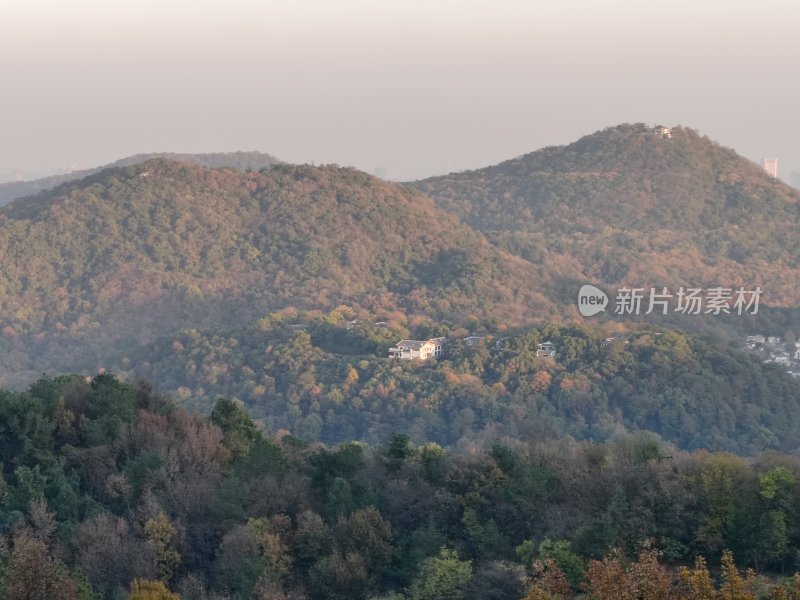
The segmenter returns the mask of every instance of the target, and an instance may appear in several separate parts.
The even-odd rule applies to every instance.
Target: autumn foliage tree
[[[170,591],[162,581],[152,581],[136,579],[131,584],[129,600],[180,600],[180,596]]]

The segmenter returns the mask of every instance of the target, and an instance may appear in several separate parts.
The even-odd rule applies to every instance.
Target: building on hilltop
[[[672,138],[672,129],[662,126],[656,126],[654,129],[654,133],[662,136],[663,138],[670,139]]]
[[[664,138],[668,139],[672,139],[673,135],[673,129],[659,125],[651,127],[644,123],[636,123],[634,126],[636,131],[641,135],[659,135]]]
[[[394,347],[389,349],[389,357],[398,358],[407,360],[414,359],[426,360],[430,358],[437,358],[442,355],[442,350],[445,339],[444,337],[439,337],[426,340],[400,340]]]

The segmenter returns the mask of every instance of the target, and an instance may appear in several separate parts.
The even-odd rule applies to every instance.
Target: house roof
[[[431,344],[435,346],[443,344],[446,338],[443,337],[431,338],[427,340],[401,340],[395,344],[397,348],[403,348],[415,350],[420,350],[424,345]]]
[[[423,341],[419,340],[402,340],[396,343],[396,347],[402,347],[414,350],[419,350],[425,345],[429,343],[427,340]]]

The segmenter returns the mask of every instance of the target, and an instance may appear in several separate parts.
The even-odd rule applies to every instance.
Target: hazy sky
[[[800,168],[800,79],[800,3],[795,0],[724,1],[711,0],[218,0],[0,0],[0,177],[16,170],[26,175],[103,164],[133,153],[157,151],[194,152],[260,150],[292,162],[333,162],[406,179],[491,164],[546,146],[566,143],[612,124],[640,121],[693,127],[752,159],[778,156],[781,175]]]

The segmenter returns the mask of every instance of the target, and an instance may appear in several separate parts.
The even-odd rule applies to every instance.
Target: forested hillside
[[[280,163],[278,159],[267,154],[256,152],[233,152],[229,153],[186,154],[176,153],[159,153],[139,154],[124,158],[105,166],[79,170],[29,181],[19,181],[0,183],[0,207],[14,200],[37,194],[45,190],[50,190],[64,183],[75,181],[100,172],[104,169],[137,165],[153,159],[162,159],[217,168],[229,167],[240,171],[259,170]]]
[[[683,449],[703,448],[753,454],[770,448],[789,452],[800,448],[800,382],[791,378],[781,366],[764,364],[752,355],[675,331],[637,330],[618,332],[610,342],[601,328],[548,326],[495,336],[470,346],[453,334],[441,360],[421,363],[387,358],[386,348],[409,333],[399,322],[376,328],[369,320],[349,329],[341,313],[337,312],[310,320],[307,329],[292,329],[296,315],[273,315],[238,331],[209,334],[193,329],[166,338],[119,367],[132,380],[141,375],[158,382],[185,405],[205,413],[219,395],[242,400],[249,413],[272,429],[284,429],[305,438],[331,443],[352,438],[380,444],[395,431],[405,432],[415,440],[467,448],[505,437],[517,439],[557,439],[567,435],[580,439],[606,440],[621,432],[651,430]],[[555,358],[536,356],[537,344],[551,340],[558,350]],[[430,327],[417,330],[420,335],[458,333]]]
[[[25,393],[0,392],[0,595],[6,600],[132,599],[211,600],[254,598],[261,600],[365,600],[372,597],[399,600],[505,600],[569,598],[582,592],[597,600],[616,600],[634,592],[641,598],[776,600],[797,598],[800,582],[778,576],[796,571],[800,534],[800,463],[796,457],[771,453],[747,461],[727,454],[683,453],[647,435],[621,435],[604,444],[538,440],[490,445],[463,456],[397,434],[380,447],[348,442],[335,447],[313,446],[294,436],[264,435],[234,401],[218,400],[209,418],[193,416],[146,385],[131,386],[102,375],[87,382],[81,376],[39,380]],[[745,575],[733,563],[755,570]]]
[[[337,167],[279,166],[260,172],[243,173],[159,160],[108,171],[14,203],[0,210],[0,344],[6,356],[0,377],[6,384],[43,371],[67,372],[83,370],[185,327],[239,327],[272,311],[289,307],[330,310],[342,302],[368,309],[396,310],[438,318],[461,319],[473,314],[524,323],[553,315],[552,306],[534,286],[541,270],[497,250],[480,235],[434,206],[425,196],[356,171]]]
[[[784,372],[731,349],[745,331],[796,338],[800,333],[800,279],[797,193],[762,173],[755,165],[689,130],[677,128],[669,138],[637,126],[620,126],[591,135],[565,148],[548,148],[492,168],[417,183],[435,197],[346,168],[279,165],[244,172],[159,159],[103,171],[0,208],[0,384],[19,389],[43,373],[115,373],[135,382],[141,375],[158,382],[185,405],[206,414],[220,395],[240,400],[261,423],[314,441],[383,443],[394,431],[407,432],[412,439],[469,448],[505,437],[520,439],[570,437],[603,441],[625,432],[653,431],[682,449],[704,448],[753,454],[770,448],[790,452],[800,447],[799,385]],[[638,320],[599,315],[587,327],[577,326],[576,291],[586,282],[643,286],[762,286],[761,307],[755,317],[697,315],[644,328]],[[444,360],[422,364],[388,360],[387,349],[401,338],[448,335]],[[549,338],[559,347],[555,360],[536,358],[536,344]],[[469,348],[459,340],[476,330],[495,339]],[[715,334],[710,337],[690,337],[668,329],[676,325]]]
[[[800,446],[799,386],[781,370],[729,349],[725,342],[625,324],[600,323],[594,328],[551,325],[532,329],[533,324],[568,321],[575,313],[572,281],[583,271],[579,256],[561,255],[537,265],[498,250],[482,235],[438,207],[425,195],[346,168],[280,165],[247,173],[158,160],[102,172],[0,209],[0,351],[0,381],[20,386],[44,372],[117,373],[133,381],[142,375],[158,382],[183,404],[207,414],[218,396],[237,398],[266,426],[328,443],[354,439],[382,444],[395,430],[445,445],[468,447],[506,437],[516,439],[572,437],[603,441],[621,432],[652,431],[680,447],[755,453],[767,449],[794,450]],[[449,335],[445,359],[428,365],[388,360],[386,350],[400,338]],[[551,337],[559,349],[555,360],[536,357],[536,344]],[[458,341],[476,328],[495,338],[472,348]],[[681,143],[680,131],[673,139],[638,137],[646,145]],[[791,317],[778,333],[791,332]]]
[[[765,292],[764,302],[772,306],[797,307],[800,287],[800,192],[763,172],[759,166],[690,129],[678,127],[668,137],[641,125],[620,125],[589,135],[568,146],[546,148],[487,168],[428,179],[410,185],[432,196],[441,207],[462,217],[465,222],[482,231],[500,247],[536,263],[563,265],[571,270],[568,277],[612,285],[726,287],[760,285]]]

